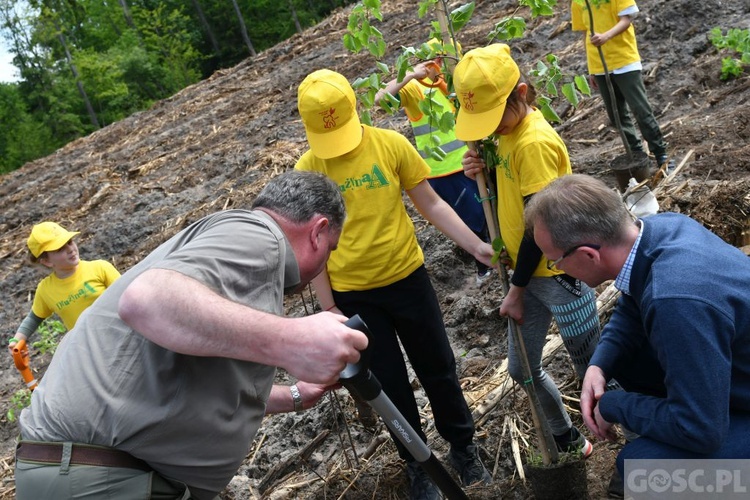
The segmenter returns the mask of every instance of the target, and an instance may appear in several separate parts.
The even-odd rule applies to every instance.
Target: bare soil
[[[0,331],[10,336],[30,308],[32,294],[43,273],[27,264],[25,241],[33,223],[51,219],[80,232],[79,245],[83,259],[108,258],[123,272],[182,227],[213,211],[246,206],[269,178],[292,167],[306,147],[304,132],[296,110],[296,87],[309,72],[325,67],[340,71],[352,81],[375,71],[375,61],[369,55],[350,55],[341,44],[349,11],[339,11],[319,25],[228,70],[223,70],[140,113],[107,127],[0,178],[0,281],[5,299],[0,304]],[[636,25],[649,97],[670,146],[670,154],[683,168],[657,193],[661,208],[691,215],[734,246],[747,245],[750,232],[750,77],[723,82],[719,78],[722,54],[712,47],[706,35],[713,26],[750,28],[746,3],[715,0],[654,0],[642,3]],[[237,475],[221,497],[226,499],[271,498],[407,498],[405,473],[382,423],[368,429],[359,422],[348,394],[343,388],[303,415],[268,416]],[[501,294],[497,276],[477,289],[471,259],[412,211],[459,365],[460,377],[475,413],[481,406],[506,355],[506,323],[496,313]],[[531,490],[520,478],[512,451],[514,440],[524,458],[535,442],[526,397],[517,390],[477,419],[481,454],[495,481],[492,486],[469,488],[469,498],[531,498]],[[618,134],[609,126],[600,98],[592,97],[575,109],[560,104],[564,123],[556,127],[569,147],[574,171],[597,176],[616,187],[609,164],[624,151]],[[570,73],[586,73],[581,34],[570,32],[568,11],[563,4],[557,17],[528,19],[529,33],[511,44],[520,66],[528,71],[539,58],[553,52]],[[12,395],[23,385],[9,355],[0,359],[0,462],[3,466],[0,498],[14,498],[13,451],[19,428],[5,417]],[[400,46],[413,46],[429,36],[426,20],[418,18],[414,5],[391,1],[382,6],[386,18],[379,26],[390,46],[386,61],[393,62]],[[483,45],[493,24],[514,11],[516,0],[477,0],[474,20],[459,34],[464,50]],[[589,497],[603,499],[619,444],[596,443],[594,455],[586,462]],[[578,386],[565,351],[554,353],[547,368],[559,384],[578,424]],[[414,384],[433,452],[442,460],[448,450],[435,431],[428,403],[416,380]],[[316,305],[310,292],[288,299],[287,310],[290,315],[310,314]],[[403,114],[392,117],[376,114],[376,124],[411,134]],[[42,377],[50,356],[32,352],[34,370]]]

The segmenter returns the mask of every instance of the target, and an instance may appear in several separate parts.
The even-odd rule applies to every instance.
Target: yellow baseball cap
[[[31,234],[27,241],[27,245],[33,256],[37,258],[43,253],[49,251],[55,251],[61,248],[77,235],[81,232],[72,232],[68,231],[58,224],[53,222],[46,221],[33,226]]]
[[[323,69],[312,73],[305,78],[298,89],[298,109],[304,125],[308,141],[313,154],[322,159],[334,158],[349,152],[358,146],[362,138],[361,124],[356,109],[356,99],[352,87],[344,76],[331,70]]]
[[[516,87],[520,77],[520,70],[510,55],[510,47],[505,44],[494,44],[471,50],[456,65],[453,76],[453,82],[460,105],[456,120],[455,134],[459,140],[468,141],[480,140],[494,133],[504,114],[508,97]]]

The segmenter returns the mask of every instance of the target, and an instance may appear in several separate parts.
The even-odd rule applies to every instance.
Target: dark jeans
[[[473,442],[474,422],[457,378],[455,358],[447,337],[438,300],[424,265],[405,278],[388,286],[365,291],[332,292],[336,305],[347,317],[358,313],[372,333],[368,350],[371,371],[380,382],[386,395],[425,442],[426,437],[421,427],[419,412],[409,379],[406,365],[399,344],[399,340],[430,402],[437,430],[453,447],[462,448]],[[393,437],[400,457],[408,461],[414,460],[401,442]]]
[[[648,99],[640,70],[619,74],[610,74],[620,120],[621,128],[632,151],[639,151],[643,149],[635,130],[632,116],[633,114],[643,137],[647,142],[650,151],[657,159],[666,154],[667,146],[655,117]],[[596,82],[605,105],[610,122],[614,125],[616,124],[614,113],[605,77],[604,75],[595,75]]]
[[[727,437],[720,449],[712,454],[700,454],[645,437],[640,437],[626,444],[616,458],[616,465],[621,477],[625,477],[624,472],[625,460],[636,459],[745,459],[750,458],[750,414],[730,411],[729,417],[730,421],[729,430]]]
[[[616,465],[622,477],[624,477],[624,461],[631,459],[715,459],[750,458],[750,413],[744,412],[729,411],[730,425],[728,435],[720,449],[714,453],[708,454],[700,454],[643,436],[627,443],[617,456]],[[625,390],[657,397],[667,398],[667,392],[664,384],[665,374],[655,357],[650,349],[643,349],[617,371],[617,381]]]

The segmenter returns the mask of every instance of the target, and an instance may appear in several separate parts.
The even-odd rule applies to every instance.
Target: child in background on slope
[[[618,111],[622,131],[632,152],[643,152],[642,144],[636,133],[631,115],[628,110],[633,114],[643,137],[647,142],[650,152],[655,158],[658,169],[668,162],[667,170],[674,168],[674,160],[668,159],[667,146],[647,96],[642,76],[642,65],[636,42],[635,32],[631,20],[639,11],[634,0],[613,0],[593,6],[592,10],[594,29],[591,29],[589,13],[585,5],[581,5],[577,0],[571,2],[571,23],[573,31],[584,31],[588,69],[592,86],[599,89],[611,123],[615,124],[615,110],[607,85],[604,68],[598,48],[601,48],[614,92],[614,102]]]
[[[393,78],[374,98],[377,105],[387,93],[395,97],[404,110],[413,129],[416,146],[422,157],[431,169],[428,181],[438,195],[452,207],[470,229],[485,242],[489,240],[486,221],[475,182],[463,175],[461,159],[468,148],[464,142],[456,139],[454,131],[442,132],[421,109],[422,103],[434,101],[445,110],[454,112],[454,106],[446,95],[443,86],[431,87],[441,80],[442,56],[431,60],[422,62],[406,73],[402,81]],[[479,260],[475,259],[477,274],[477,284],[482,284],[491,273],[491,269]],[[435,158],[428,154],[426,146],[434,146],[433,140],[436,136],[440,141],[440,147],[446,154],[442,160]],[[436,39],[430,39],[427,44],[433,46],[441,43]]]
[[[347,215],[337,249],[331,253],[325,269],[312,281],[322,308],[350,316],[359,314],[372,333],[368,350],[371,371],[380,382],[384,392],[425,442],[426,438],[399,340],[430,402],[436,428],[442,437],[451,444],[449,459],[465,485],[481,482],[490,483],[491,477],[481,461],[474,440],[475,426],[457,377],[455,357],[447,336],[438,299],[424,264],[424,257],[403,200],[404,191],[427,220],[476,258],[490,264],[493,252],[489,244],[480,240],[428,183],[429,167],[405,137],[395,131],[362,125],[357,114],[355,93],[344,75],[325,69],[310,73],[298,89],[298,106],[310,147],[297,162],[295,169],[323,173],[339,185],[346,205]],[[406,461],[411,500],[430,500],[440,498],[440,491],[398,438],[392,436],[400,457]]]
[[[573,425],[563,403],[558,388],[542,367],[541,358],[551,320],[555,319],[578,376],[581,380],[601,335],[594,293],[587,285],[557,270],[552,263],[548,264],[532,237],[525,234],[524,206],[533,195],[554,179],[572,173],[566,145],[533,104],[536,90],[523,79],[507,45],[495,44],[469,51],[455,68],[453,80],[460,104],[456,126],[456,137],[466,141],[477,141],[494,134],[500,135],[497,151],[500,163],[496,168],[500,232],[514,269],[508,293],[501,303],[500,315],[510,317],[520,323],[536,390],[559,449],[564,452],[580,451],[586,458],[592,451],[592,446]],[[510,336],[508,342],[509,374],[521,385],[524,381],[517,348]],[[468,151],[463,157],[463,169],[473,179],[485,166],[481,157],[474,151]]]
[[[103,260],[88,261],[80,260],[78,248],[73,238],[81,233],[68,231],[56,223],[47,221],[35,225],[27,241],[31,264],[41,264],[52,272],[37,285],[31,310],[19,327],[14,337],[9,340],[11,350],[19,340],[27,340],[44,320],[56,312],[68,330],[72,329],[81,313],[97,299],[120,275],[112,264]]]

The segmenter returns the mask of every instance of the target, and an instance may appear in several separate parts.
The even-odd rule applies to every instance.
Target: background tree
[[[0,34],[5,38],[21,80],[3,88],[0,116],[6,117],[0,130],[0,170],[9,171],[28,161],[51,153],[68,142],[144,109],[211,74],[218,69],[232,66],[320,21],[334,9],[353,2],[348,0],[210,0],[105,0],[0,0]]]

